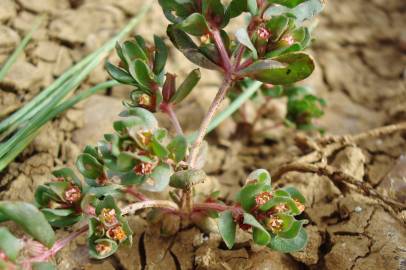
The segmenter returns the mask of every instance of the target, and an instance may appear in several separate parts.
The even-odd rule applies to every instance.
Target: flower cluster
[[[226,233],[232,231],[234,226],[237,225],[243,230],[247,231],[252,230],[254,242],[260,245],[265,245],[273,249],[284,252],[290,252],[302,249],[307,241],[307,235],[303,227],[307,220],[296,220],[295,216],[300,215],[304,210],[305,199],[299,191],[292,187],[288,187],[272,191],[270,174],[264,170],[257,170],[250,174],[245,185],[237,195],[237,200],[239,207],[234,209],[231,216],[232,222],[226,220],[227,215],[223,215],[224,219],[220,218],[221,225],[220,231],[225,239],[226,243],[232,244],[233,240],[224,237],[230,234]]]
[[[81,202],[84,195],[83,186],[81,182],[72,170],[66,168],[53,172],[54,177],[53,181],[45,184],[38,187],[35,194],[35,201],[52,226],[57,227],[62,227],[69,226],[77,222],[81,219],[82,215]]]
[[[199,69],[192,70],[180,86],[176,89],[176,75],[169,73],[165,74],[165,67],[168,55],[168,50],[162,39],[157,36],[154,37],[154,46],[148,46],[148,43],[140,36],[136,36],[134,40],[125,41],[122,45],[116,44],[116,51],[120,59],[120,63],[116,66],[110,63],[106,63],[106,68],[112,78],[123,84],[129,85],[135,88],[130,95],[130,100],[123,103],[129,108],[133,108],[140,107],[152,112],[161,111],[165,112],[170,104],[177,104],[189,95],[200,79],[200,73]]]
[[[96,208],[96,216],[89,219],[89,236],[88,238],[90,250],[90,254],[92,257],[100,259],[105,258],[116,252],[117,249],[120,244],[132,244],[132,233],[127,221],[122,217],[120,209],[116,205],[113,197],[107,195],[103,200],[98,202]]]

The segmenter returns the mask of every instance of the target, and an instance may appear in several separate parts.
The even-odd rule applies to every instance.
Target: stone
[[[32,54],[32,56],[36,57],[47,62],[54,62],[56,61],[61,47],[56,43],[51,41],[39,41],[37,45]]]
[[[356,147],[348,147],[338,153],[333,162],[332,165],[336,167],[338,170],[343,172],[356,178],[361,180],[365,172],[365,167],[364,169],[366,159],[361,149]]]
[[[0,109],[1,107],[0,114],[0,119],[6,116],[21,106],[21,101],[20,99],[15,93],[4,91],[0,89]]]
[[[4,25],[0,25],[0,54],[6,54],[12,52],[19,43],[20,42],[20,38],[18,34],[12,29]]]
[[[85,104],[84,111],[84,127],[80,129],[75,131],[73,135],[73,141],[78,144],[81,149],[88,144],[94,144],[101,139],[102,139],[104,134],[114,132],[112,125],[113,122],[119,118],[118,114],[125,109],[124,108],[121,102],[117,99],[109,97],[98,95],[94,95],[87,100]]]
[[[32,12],[37,13],[50,13],[59,10],[67,9],[69,7],[69,3],[68,0],[43,0],[39,1],[25,0],[17,0],[18,3],[25,9]]]
[[[36,15],[29,12],[23,10],[19,13],[17,17],[13,18],[12,23],[13,28],[17,30],[21,33],[27,34],[31,30],[33,26],[33,22],[37,19],[39,15]],[[34,40],[43,40],[47,39],[48,35],[47,31],[48,31],[46,28],[48,23],[47,20],[44,20],[36,31],[33,33],[32,38]]]
[[[98,36],[100,32],[109,31],[112,33],[117,31],[118,26],[123,22],[124,17],[121,11],[115,7],[85,4],[76,10],[64,10],[58,13],[55,19],[50,23],[49,30],[51,36],[65,42],[68,42],[73,44],[78,43],[84,43],[90,35]]]
[[[4,0],[0,1],[0,22],[3,22],[8,20],[11,18],[15,17],[17,13],[15,2],[11,0]]]
[[[28,62],[24,61],[17,61],[12,67],[11,69],[4,79],[0,84],[4,87],[10,89],[10,88],[19,91],[23,90],[28,90],[31,92],[37,91],[39,86],[42,82],[43,76],[44,75],[40,68],[37,67]]]
[[[370,240],[366,237],[361,235],[357,236],[340,236],[334,236],[334,244],[331,251],[325,256],[325,264],[327,270],[350,270],[358,258],[367,255],[369,251],[369,242]],[[379,269],[378,267],[374,269]]]
[[[53,71],[53,75],[55,76],[59,76],[64,73],[67,69],[73,65],[73,61],[69,50],[65,47],[61,46],[58,52],[56,60],[54,66]]]
[[[317,226],[310,225],[312,226],[306,226],[306,230],[308,234],[308,242],[304,250],[302,251],[291,253],[291,254],[294,259],[307,265],[314,265],[318,263],[319,259],[319,250],[320,246],[322,243],[322,238],[319,231],[318,230]]]

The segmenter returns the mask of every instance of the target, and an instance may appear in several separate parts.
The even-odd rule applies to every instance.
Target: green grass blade
[[[0,124],[0,134],[8,130],[7,133],[13,133],[23,122],[28,120],[44,107],[44,100],[48,99],[55,92],[68,80],[75,76],[76,73],[80,71],[95,58],[113,49],[117,41],[120,40],[130,32],[140,21],[151,7],[152,3],[150,3],[143,6],[139,13],[113,38],[100,48],[86,57],[78,63],[69,69],[61,76],[28,103],[19,110],[4,120]]]
[[[111,87],[118,85],[119,83],[115,81],[108,81],[97,85],[87,90],[82,92],[59,105],[50,112],[43,120],[44,124],[45,123],[77,104],[79,102],[87,98],[92,95]],[[5,157],[0,159],[0,172],[21,153],[32,141],[36,137],[40,130],[43,125],[42,125],[33,132],[18,142]]]
[[[31,40],[32,36],[44,20],[45,16],[40,16],[42,17],[37,18],[31,30],[30,31],[23,39],[14,51],[2,66],[0,70],[0,81],[2,81],[8,73],[13,65]]]
[[[244,103],[249,99],[250,99],[255,92],[262,86],[261,82],[256,81],[246,88],[244,92],[240,95],[224,110],[214,117],[209,126],[207,130],[207,134],[213,130],[225,120],[238,110],[241,106]],[[188,138],[189,143],[193,143],[196,139],[198,134],[195,132],[186,137]]]

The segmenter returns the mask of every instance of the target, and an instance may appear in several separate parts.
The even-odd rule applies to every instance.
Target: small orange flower
[[[137,140],[143,145],[146,146],[150,144],[152,139],[152,132],[149,130],[144,130],[137,132],[136,135]]]
[[[288,209],[286,205],[284,204],[280,204],[274,207],[274,211],[277,213],[282,213],[288,211]]]
[[[108,230],[106,234],[109,238],[114,240],[120,242],[124,241],[127,237],[127,236],[122,227],[121,226],[117,226]]]
[[[299,212],[303,212],[305,210],[305,206],[299,201],[300,200],[294,199],[294,201],[296,205],[296,207],[301,211]]]
[[[283,227],[283,220],[276,216],[270,216],[266,223],[268,229],[269,229],[275,234],[276,234],[282,231]]]
[[[118,222],[116,215],[115,209],[111,209],[105,208],[103,209],[102,209],[101,213],[99,216],[100,221],[109,227],[116,225]]]
[[[138,97],[138,104],[143,107],[148,107],[152,105],[152,101],[150,96],[146,94],[143,94]]]
[[[265,204],[267,202],[273,197],[271,193],[269,192],[263,192],[261,193],[255,197],[255,199],[257,206],[261,206]]]
[[[151,174],[154,168],[154,165],[152,163],[148,163],[142,162],[135,166],[134,171],[136,174],[142,176],[142,175],[146,175]]]

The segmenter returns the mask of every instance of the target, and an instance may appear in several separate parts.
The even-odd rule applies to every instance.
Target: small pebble
[[[357,206],[357,208],[356,206],[354,210],[356,210],[354,211],[358,213],[362,212],[363,209],[361,207]]]

